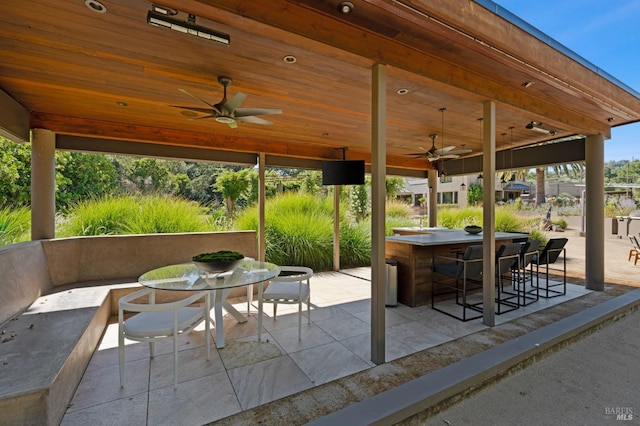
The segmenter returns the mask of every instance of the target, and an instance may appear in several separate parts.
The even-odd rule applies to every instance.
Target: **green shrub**
[[[12,244],[19,242],[30,240],[30,223],[31,219],[30,210],[25,207],[14,208],[6,207],[2,207],[0,210],[0,246]]]
[[[60,224],[58,235],[63,236],[80,236],[154,233],[195,232],[210,231],[212,228],[202,208],[196,203],[181,199],[161,196],[118,196],[84,201],[72,207],[68,216],[64,222]]]
[[[401,218],[410,219],[413,214],[411,207],[405,202],[397,200],[391,200],[386,202],[385,209],[385,213],[388,219],[389,217],[403,219]]]
[[[482,226],[482,207],[454,208],[447,207],[449,208],[439,208],[437,214],[437,223],[439,227],[443,227],[451,229],[463,229],[465,226],[472,225]]]
[[[281,265],[296,265],[307,266],[317,271],[330,270],[333,266],[333,200],[329,198],[320,198],[312,195],[299,193],[287,193],[267,200],[265,207],[265,220],[266,260]],[[341,265],[346,267],[370,265],[371,244],[367,224],[371,222],[367,219],[360,224],[351,223],[346,214],[346,205],[340,204],[340,247]],[[257,207],[254,206],[239,214],[235,221],[234,228],[243,230],[258,229]]]
[[[361,222],[353,226],[347,225],[341,225],[340,234],[340,264],[342,268],[347,268],[367,266],[371,265],[371,253],[370,222]]]
[[[178,198],[159,196],[144,196],[136,200],[139,206],[138,214],[126,218],[123,228],[126,234],[180,233],[181,232],[202,232],[209,231],[213,228],[208,222],[208,217],[204,214],[204,210],[198,203]]]
[[[511,208],[507,208],[501,207],[495,209],[495,230],[499,232],[520,232],[524,229],[522,221],[519,217],[515,215]]]
[[[566,229],[568,225],[567,221],[565,219],[561,218],[560,219],[556,219],[552,220],[552,223],[562,229]]]
[[[533,230],[528,231],[530,235],[529,239],[539,240],[540,242],[540,246],[541,248],[545,246],[548,241],[548,239],[546,235],[542,232],[541,231],[536,229],[531,229]]]

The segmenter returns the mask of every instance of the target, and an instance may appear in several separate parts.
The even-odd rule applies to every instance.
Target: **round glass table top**
[[[186,290],[190,291],[223,289],[244,286],[269,280],[275,277],[280,273],[280,269],[277,265],[266,262],[261,262],[250,259],[244,259],[235,269],[222,273],[209,273],[200,269],[193,263],[187,263],[167,266],[152,270],[141,275],[138,280],[143,285],[150,288],[166,290]]]

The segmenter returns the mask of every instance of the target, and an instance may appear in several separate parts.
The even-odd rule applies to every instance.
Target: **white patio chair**
[[[302,304],[304,301],[307,305],[307,311],[308,323],[310,323],[310,279],[313,275],[313,270],[307,267],[293,266],[282,266],[280,274],[271,280],[268,286],[264,291],[260,300],[260,312],[262,312],[262,303],[273,303],[274,307],[274,319],[276,318],[277,308],[277,304],[298,304],[298,330],[299,340],[301,338]],[[259,329],[259,338],[262,331]]]
[[[187,298],[173,302],[155,304],[155,290],[147,288],[120,298],[118,315],[119,323],[118,352],[119,358],[120,386],[124,387],[124,361],[125,349],[124,340],[127,339],[141,342],[148,342],[150,346],[150,357],[154,357],[154,345],[156,341],[167,339],[173,339],[173,357],[174,387],[177,387],[177,363],[178,357],[177,350],[178,346],[177,339],[179,335],[189,333],[204,321],[206,325],[205,343],[208,361],[210,357],[210,291],[200,291]],[[148,295],[148,303],[133,303],[132,301]],[[203,298],[205,302],[203,307],[189,307],[194,303]],[[124,320],[124,312],[136,312],[138,313]]]

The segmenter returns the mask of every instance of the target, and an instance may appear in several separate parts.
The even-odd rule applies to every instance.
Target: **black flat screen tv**
[[[337,161],[322,161],[322,185],[361,185],[365,183],[365,164],[364,160],[341,160]]]

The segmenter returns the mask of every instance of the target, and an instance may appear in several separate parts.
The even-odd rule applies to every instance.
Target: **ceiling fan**
[[[454,159],[459,157],[464,154],[471,153],[473,150],[466,149],[462,149],[456,150],[454,146],[448,146],[437,149],[435,146],[435,141],[438,136],[437,134],[430,134],[429,136],[432,141],[432,146],[429,150],[419,153],[409,154],[417,158],[421,158],[422,157],[427,158],[429,162],[431,162],[443,159]]]
[[[184,109],[183,114],[195,119],[204,119],[213,118],[218,122],[227,124],[232,128],[237,128],[237,122],[243,122],[256,124],[269,125],[273,123],[257,116],[261,115],[282,114],[282,109],[252,108],[240,108],[241,103],[246,99],[247,95],[241,92],[236,93],[229,101],[227,98],[227,89],[232,83],[231,77],[219,76],[217,80],[223,88],[224,92],[222,100],[216,104],[212,104],[195,96],[184,89],[180,88],[178,90],[187,95],[209,106],[209,108],[203,108],[184,106],[175,106],[173,107]],[[194,112],[208,114],[198,118]]]

